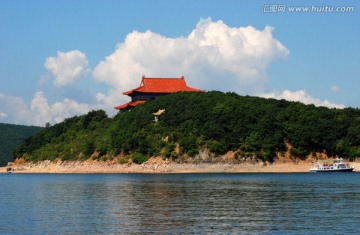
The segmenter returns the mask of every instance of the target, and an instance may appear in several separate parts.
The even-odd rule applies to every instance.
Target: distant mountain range
[[[30,126],[17,125],[0,123],[0,166],[6,166],[6,165],[9,161],[13,161],[13,152],[16,147],[20,144],[23,143],[26,138],[33,135],[37,133],[43,129],[42,127]]]

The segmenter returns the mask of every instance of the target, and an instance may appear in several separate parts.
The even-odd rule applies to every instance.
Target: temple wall
[[[135,94],[135,92],[131,95],[132,101],[142,100],[146,100],[155,99],[156,97],[168,94],[169,93],[140,93],[136,92]]]

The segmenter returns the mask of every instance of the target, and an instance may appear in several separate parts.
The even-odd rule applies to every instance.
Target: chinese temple
[[[178,92],[203,92],[205,91],[187,86],[184,77],[178,78],[148,78],[143,76],[139,87],[122,93],[131,97],[131,101],[125,104],[119,106],[115,106],[115,109],[122,111],[129,110],[137,105],[145,103],[147,100],[154,99],[159,96],[173,93]]]

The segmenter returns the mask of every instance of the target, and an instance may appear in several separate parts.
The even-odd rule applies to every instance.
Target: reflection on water
[[[360,174],[195,174],[153,175],[149,174],[117,175],[0,175],[0,199],[2,211],[0,218],[0,234],[47,234],[136,234],[140,233],[171,234],[205,234],[209,233],[240,234],[312,234],[360,234],[360,208]]]

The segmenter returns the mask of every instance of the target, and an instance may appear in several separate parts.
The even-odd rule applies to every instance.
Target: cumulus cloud
[[[96,81],[105,83],[112,86],[108,94],[98,94],[98,98],[106,105],[114,106],[124,99],[121,93],[138,86],[142,75],[160,77],[176,77],[185,76],[189,85],[207,90],[215,90],[232,91],[249,94],[261,91],[267,79],[266,70],[268,65],[275,60],[286,58],[289,53],[288,49],[272,36],[273,28],[268,26],[261,30],[256,29],[252,26],[235,28],[230,27],[221,21],[214,22],[210,18],[200,20],[194,30],[188,35],[184,37],[170,38],[150,31],[142,32],[134,31],[127,36],[124,42],[117,45],[116,50],[103,61],[98,64],[94,70],[93,74]]]
[[[85,54],[78,50],[75,50],[67,52],[57,51],[57,57],[50,57],[46,58],[45,67],[49,72],[51,72],[54,77],[54,86],[60,87],[68,85],[74,82],[80,78],[88,71],[88,62],[87,58]]]
[[[57,123],[71,116],[84,114],[93,109],[105,109],[109,114],[114,113],[113,107],[129,99],[121,93],[138,86],[142,75],[149,77],[179,77],[184,75],[189,86],[207,90],[233,91],[242,94],[254,95],[259,94],[263,97],[289,100],[329,107],[344,108],[344,105],[331,103],[327,100],[323,101],[314,97],[303,90],[295,91],[286,90],[282,92],[263,93],[265,84],[268,80],[267,73],[267,67],[274,61],[287,58],[289,50],[272,36],[273,27],[268,26],[261,30],[255,28],[251,26],[243,27],[230,27],[220,20],[214,22],[210,18],[200,20],[193,31],[186,36],[173,38],[163,36],[149,30],[145,32],[133,31],[126,36],[125,40],[117,45],[115,51],[98,64],[93,71],[93,76],[96,82],[105,84],[108,88],[106,92],[99,92],[95,95],[93,103],[81,103],[73,99],[66,98],[50,104],[43,91],[36,92],[30,103],[26,104],[22,98],[7,95],[0,93],[0,117],[13,123],[27,124],[44,126],[46,122]],[[47,57],[44,67],[50,72],[52,76],[46,75],[40,78],[39,84],[41,85],[54,78],[54,85],[58,88],[64,89],[83,77],[89,70],[87,56],[79,50],[74,50],[67,52],[58,51],[56,57]],[[336,85],[330,88],[334,92],[339,91]]]
[[[98,107],[87,104],[83,104],[66,98],[63,101],[50,104],[44,95],[44,92],[40,91],[35,93],[30,105],[27,105],[22,98],[8,95],[0,93],[0,110],[6,110],[6,114],[2,112],[1,117],[6,119],[6,122],[20,124],[43,126],[48,122],[51,123],[57,123],[62,121],[66,118],[76,115],[81,115],[86,113],[93,109],[98,109]]]
[[[301,102],[305,104],[313,104],[316,106],[322,106],[332,108],[345,108],[345,105],[341,104],[336,104],[331,102],[327,100],[323,100],[323,101],[317,98],[316,98],[309,94],[304,90],[292,91],[288,90],[284,90],[284,91],[280,93],[275,91],[276,92],[266,93],[260,94],[259,96],[266,98],[283,99],[291,101],[296,101]]]
[[[91,106],[88,104],[81,104],[75,101],[66,98],[61,102],[56,102],[53,104],[49,105],[47,100],[44,96],[44,92],[40,91],[36,92],[32,101],[31,104],[30,112],[33,114],[32,117],[36,125],[43,125],[48,122],[51,123],[55,122],[56,123],[63,121],[65,118],[80,114],[88,113],[91,109]]]
[[[0,110],[3,110],[6,115],[2,115],[3,121],[6,122],[18,124],[31,124],[31,122],[28,122],[27,118],[28,118],[27,106],[23,99],[18,97],[13,96],[2,93],[0,93]]]

